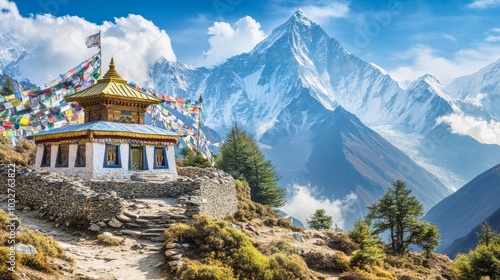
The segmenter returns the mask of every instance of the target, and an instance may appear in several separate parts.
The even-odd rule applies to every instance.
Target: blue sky
[[[175,57],[179,61],[196,65],[211,65],[224,59],[227,54],[236,54],[252,47],[288,18],[297,8],[302,8],[311,19],[321,25],[330,36],[336,38],[350,52],[369,62],[373,62],[385,69],[397,80],[414,79],[427,72],[436,76],[444,83],[449,82],[452,78],[473,72],[500,58],[500,23],[496,19],[500,13],[500,0],[436,1],[323,1],[319,0],[297,1],[274,0],[268,1],[227,0],[191,1],[112,1],[40,0],[35,2],[31,1],[14,1],[22,17],[35,19],[38,15],[48,13],[55,17],[76,16],[96,25],[95,31],[106,22],[118,25],[115,18],[130,18],[129,14],[138,14],[168,35]],[[106,52],[106,40],[103,47]],[[224,22],[218,25],[214,22]]]

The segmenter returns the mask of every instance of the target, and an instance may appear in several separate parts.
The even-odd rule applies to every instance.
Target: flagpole
[[[101,78],[102,74],[102,56],[101,41],[101,31],[99,31],[99,50],[100,66],[100,74],[99,78]]]
[[[200,145],[201,131],[201,127],[202,109],[202,96],[200,93],[199,102],[200,103],[199,110],[198,127],[198,135],[197,142],[197,146],[196,150],[201,152],[200,149]]]

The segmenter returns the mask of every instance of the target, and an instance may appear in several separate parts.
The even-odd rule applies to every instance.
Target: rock
[[[139,218],[138,217],[138,216],[129,212],[125,211],[124,210],[123,214],[128,217],[135,219]]]
[[[18,252],[19,254],[26,255],[34,256],[37,252],[36,248],[32,245],[26,245],[21,243],[17,243],[19,244],[14,245],[14,251]]]
[[[177,244],[175,243],[167,243],[165,246],[165,247],[168,251],[168,249],[176,248],[177,246]]]
[[[131,220],[131,219],[123,214],[120,214],[115,217],[122,222],[130,222]]]
[[[241,227],[237,225],[232,223],[229,223],[226,225],[237,230],[241,232]]]
[[[188,217],[184,215],[171,215],[170,217],[173,219],[188,219]]]
[[[189,248],[190,246],[190,244],[188,243],[185,243],[181,244],[181,247],[185,248]]]
[[[120,229],[120,233],[127,235],[134,236],[141,236],[142,233],[139,231],[130,230],[126,229],[122,229],[121,231]]]
[[[106,223],[101,221],[102,222],[98,222],[97,225],[101,227],[105,227],[108,225]]]
[[[112,217],[108,223],[109,226],[115,228],[120,228],[122,227],[122,223],[115,218],[113,216],[113,219]]]
[[[99,232],[100,230],[100,226],[96,224],[91,223],[89,228],[87,228],[91,231],[95,232]]]
[[[298,233],[293,233],[293,236],[297,241],[301,242],[305,242],[304,238]]]
[[[180,250],[174,249],[169,249],[171,250],[166,250],[165,252],[165,256],[168,257],[170,257],[174,255],[179,254]]]
[[[168,263],[171,268],[173,267],[177,267],[182,265],[182,261],[180,260],[174,260],[176,261],[172,261],[168,262]]]
[[[148,220],[142,219],[136,219],[136,223],[141,224],[147,224],[148,222]]]
[[[142,249],[142,248],[141,244],[135,244],[131,246],[130,249],[133,250],[138,250]]]
[[[182,254],[178,254],[176,255],[172,255],[170,258],[173,260],[181,260],[182,258]]]
[[[316,240],[314,244],[320,246],[322,246],[326,244],[324,240],[319,239],[317,240]]]
[[[102,233],[104,236],[111,237],[114,235],[112,233],[108,232],[104,232]]]

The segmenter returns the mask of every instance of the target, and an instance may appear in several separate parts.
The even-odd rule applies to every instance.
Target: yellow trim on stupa
[[[150,139],[161,140],[176,140],[181,138],[186,135],[166,135],[150,134],[146,134],[127,132],[121,132],[99,131],[90,131],[85,131],[69,132],[50,134],[46,135],[36,136],[37,135],[32,136],[35,141],[39,141],[55,139],[64,138],[69,138],[89,135],[89,138],[94,138],[94,136],[117,136],[122,137]]]
[[[129,101],[135,101],[150,104],[159,104],[164,102],[164,100],[145,93],[134,88],[128,85],[126,80],[122,79],[115,68],[113,57],[110,63],[108,72],[102,78],[98,80],[96,84],[88,88],[65,97],[65,100],[69,102],[76,102],[100,99],[109,99]]]

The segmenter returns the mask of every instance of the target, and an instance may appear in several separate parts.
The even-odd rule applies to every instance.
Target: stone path
[[[87,280],[92,279],[113,280],[132,279],[136,280],[149,279],[170,279],[168,272],[169,268],[165,261],[165,256],[161,252],[164,241],[163,231],[174,223],[185,220],[181,214],[184,210],[181,205],[175,206],[176,200],[168,199],[139,199],[126,202],[128,208],[118,217],[125,221],[117,220],[122,224],[122,228],[100,227],[100,232],[106,231],[111,233],[121,240],[121,245],[108,247],[100,244],[96,241],[96,237],[99,232],[81,231],[63,226],[56,228],[54,223],[38,217],[36,211],[23,211],[19,209],[16,213],[21,219],[23,224],[41,232],[51,234],[69,256],[73,257],[75,261],[73,269],[68,267],[61,270],[64,274],[63,279],[72,279]],[[0,208],[5,210],[8,206],[4,202],[0,202]]]

